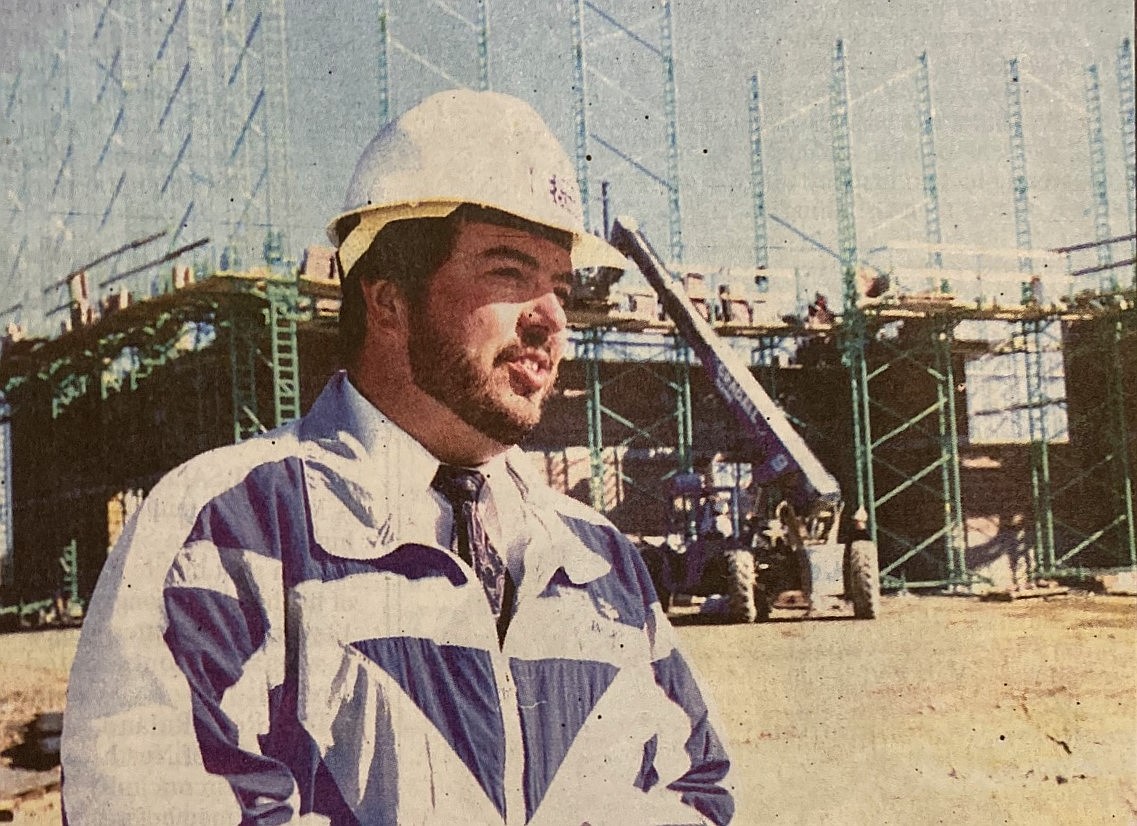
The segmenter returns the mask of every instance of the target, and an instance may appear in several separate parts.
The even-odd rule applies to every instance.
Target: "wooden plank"
[[[1131,571],[1124,571],[1116,573],[1103,574],[1094,578],[1096,589],[1102,593],[1110,595],[1129,596],[1137,596],[1137,572]]]
[[[1037,585],[1016,589],[996,590],[983,595],[982,600],[987,601],[1016,601],[1022,599],[1053,596],[1063,595],[1068,593],[1070,589],[1064,586],[1052,585]]]

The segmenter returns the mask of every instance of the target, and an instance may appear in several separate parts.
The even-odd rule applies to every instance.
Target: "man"
[[[64,749],[64,804],[72,824],[327,824],[724,824],[733,816],[733,800],[723,784],[729,763],[634,547],[600,515],[534,481],[517,444],[538,422],[567,342],[564,302],[574,266],[624,266],[617,252],[584,231],[576,181],[564,151],[531,107],[501,94],[458,91],[433,96],[386,127],[363,153],[349,190],[346,210],[330,227],[344,275],[341,335],[345,364],[303,419],[270,434],[196,458],[160,481],[109,559],[91,605],[72,675]]]

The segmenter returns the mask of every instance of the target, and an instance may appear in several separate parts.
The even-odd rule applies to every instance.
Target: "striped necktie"
[[[480,472],[465,468],[441,464],[431,484],[450,503],[453,513],[453,528],[451,547],[466,562],[472,566],[485,591],[487,599],[497,622],[499,644],[503,641],[513,610],[514,582],[501,557],[490,543],[479,513],[478,500],[486,479]]]

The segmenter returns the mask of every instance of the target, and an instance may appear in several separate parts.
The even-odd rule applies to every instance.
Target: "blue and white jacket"
[[[107,561],[86,619],[71,676],[63,747],[64,807],[71,826],[190,824],[466,824],[633,825],[728,824],[733,814],[726,753],[634,547],[599,514],[531,479],[524,454],[513,450],[504,462],[517,486],[520,532],[527,539],[516,611],[502,649],[481,587],[469,566],[438,544],[435,524],[421,515],[434,467],[409,453],[423,449],[367,406],[342,374],[335,376],[306,417],[271,434],[200,456],[172,472],[155,487]]]

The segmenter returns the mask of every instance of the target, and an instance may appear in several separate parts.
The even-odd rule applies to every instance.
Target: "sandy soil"
[[[21,740],[23,727],[40,713],[64,708],[67,677],[78,639],[78,629],[0,634],[0,753],[7,751]],[[5,821],[3,802],[5,797],[58,780],[58,768],[51,772],[19,772],[11,770],[9,757],[0,757],[0,823]],[[52,792],[21,804],[15,815],[16,823],[60,824],[59,793]]]
[[[947,597],[885,599],[883,616],[875,621],[787,621],[755,626],[697,626],[681,628],[685,645],[710,685],[733,750],[739,777],[740,824],[1134,824],[1137,814],[1137,602],[1127,598],[1068,596],[1006,604]]]
[[[78,629],[66,629],[4,634],[0,634],[0,751],[6,750],[18,736],[21,728],[39,712],[62,709],[65,701],[66,680],[78,639]]]
[[[1137,824],[1137,599],[1074,595],[1006,604],[942,597],[885,599],[882,618],[871,622],[785,620],[750,626],[710,625],[689,617],[676,618],[683,643],[705,682],[733,748],[740,810],[737,824],[1052,824]],[[37,711],[61,706],[76,631],[0,635],[0,737],[7,737]],[[58,824],[58,794],[49,794],[18,809],[15,823]]]

